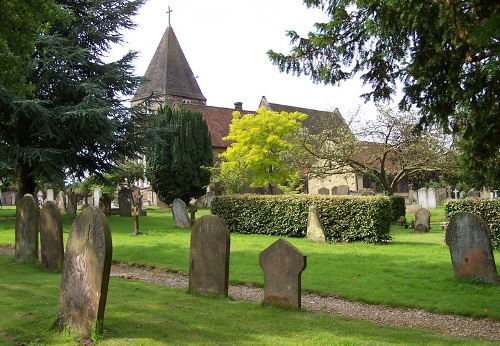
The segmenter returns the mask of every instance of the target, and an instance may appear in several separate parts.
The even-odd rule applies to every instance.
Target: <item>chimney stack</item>
[[[242,110],[242,102],[235,102],[234,105],[235,110]]]

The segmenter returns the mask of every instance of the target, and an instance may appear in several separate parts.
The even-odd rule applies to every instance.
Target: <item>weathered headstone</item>
[[[428,193],[427,188],[420,188],[418,191],[418,202],[421,206],[422,208],[427,209],[428,207]]]
[[[87,207],[78,216],[72,224],[66,248],[60,293],[59,306],[55,326],[60,330],[67,328],[74,331],[90,336],[93,331],[102,332],[103,322],[107,296],[112,258],[112,242],[110,229],[106,216],[99,208]]]
[[[338,186],[333,186],[335,187],[332,187],[331,193],[332,195],[336,195],[340,194],[338,192]]]
[[[111,199],[108,193],[103,193],[101,197],[99,199],[99,207],[107,217],[111,215]]]
[[[93,191],[93,206],[97,206],[99,205],[99,201],[102,194],[101,188],[99,187],[95,187]]]
[[[16,207],[15,228],[15,259],[19,262],[23,263],[38,260],[38,239],[40,219],[40,213],[37,201],[31,194],[25,194],[18,203]]]
[[[309,206],[308,220],[307,225],[307,231],[306,236],[309,240],[317,242],[326,242],[325,232],[317,213],[315,206]]]
[[[215,215],[205,215],[196,222],[191,233],[190,250],[189,280],[188,287],[188,292],[204,295],[218,295],[226,298],[228,294],[229,263],[230,249],[230,234],[227,226],[223,219]]]
[[[467,193],[467,197],[479,198],[480,196],[480,192],[476,190],[472,189]]]
[[[297,308],[301,308],[301,273],[306,267],[306,257],[296,248],[283,238],[280,238],[259,254],[259,264],[264,273],[264,305],[279,306]]]
[[[427,193],[427,208],[430,209],[436,209],[437,207],[437,201],[436,190],[433,188],[428,188]]]
[[[132,216],[132,210],[131,193],[130,189],[124,187],[118,192],[119,214],[121,216],[129,217]]]
[[[424,233],[429,232],[430,228],[430,221],[431,215],[429,211],[427,209],[423,208],[419,208],[419,209],[415,211],[414,216],[415,222],[414,231],[418,233]]]
[[[59,210],[65,210],[65,195],[63,191],[59,191],[59,193],[57,194],[55,202]]]
[[[67,193],[67,214],[72,215],[76,215],[77,203],[77,197],[73,190],[69,190]]]
[[[63,231],[62,218],[59,210],[54,201],[46,201],[42,207],[40,219],[40,231],[41,253],[41,261],[44,268],[51,271],[62,271],[64,259],[63,236]]]
[[[177,198],[173,200],[171,208],[176,228],[190,228],[191,224],[189,218],[186,203],[182,200]]]
[[[49,201],[54,201],[54,190],[52,189],[47,189],[46,192],[46,199],[44,200]]]
[[[337,194],[340,195],[349,195],[349,186],[347,185],[341,185],[337,187]]]
[[[460,279],[490,283],[500,284],[500,279],[497,274],[495,262],[492,249],[490,232],[487,223],[475,214],[464,212],[459,212],[452,217],[447,227],[445,239],[450,251],[451,258],[455,276]]]
[[[323,195],[329,195],[329,191],[330,192],[328,188],[324,187],[323,187],[319,189],[318,190],[318,194]]]
[[[360,190],[359,193],[362,196],[374,196],[375,194],[374,190],[372,189],[366,188],[364,188]]]

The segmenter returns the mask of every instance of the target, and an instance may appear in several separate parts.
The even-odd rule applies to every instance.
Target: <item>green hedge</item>
[[[445,213],[446,221],[449,222],[452,217],[459,212],[465,211],[473,213],[482,218],[490,227],[492,246],[496,249],[500,249],[500,199],[493,200],[476,198],[469,198],[461,200],[449,200],[445,205]]]
[[[390,195],[392,196],[388,196],[390,201],[392,212],[392,222],[394,222],[398,221],[400,217],[405,217],[406,213],[406,206],[404,197],[397,195]]]
[[[325,230],[325,234],[328,241],[337,242],[347,242],[360,241],[373,243],[391,240],[389,230],[392,217],[392,212],[389,198],[385,196],[367,197],[330,196],[310,195],[289,195],[269,196],[244,194],[245,195],[230,195],[218,196],[212,201],[211,208],[212,213],[223,218],[228,226],[231,232],[242,233],[264,234],[293,237],[305,237],[307,232],[307,223],[309,206],[315,206],[319,217]]]

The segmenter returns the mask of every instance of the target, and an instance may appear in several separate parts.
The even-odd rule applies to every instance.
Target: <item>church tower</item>
[[[139,86],[131,102],[135,104],[142,102],[148,97],[154,95],[159,97],[160,102],[164,102],[172,106],[182,104],[187,105],[204,106],[206,103],[206,99],[202,93],[200,88],[171,26],[169,17],[169,23],[144,76],[144,80]]]

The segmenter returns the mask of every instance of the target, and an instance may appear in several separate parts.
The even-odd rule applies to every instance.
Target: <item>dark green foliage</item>
[[[405,201],[404,197],[396,195],[389,195],[388,197],[391,205],[392,213],[392,222],[394,222],[398,221],[401,217],[405,217],[406,213],[406,208]]]
[[[455,214],[463,211],[472,213],[482,218],[489,226],[491,234],[492,247],[496,249],[500,249],[500,199],[496,199],[492,200],[476,198],[469,198],[461,200],[449,200],[445,205],[445,216],[448,223]]]
[[[213,155],[210,137],[206,123],[200,113],[184,109],[174,110],[168,106],[160,108],[151,125],[156,132],[155,140],[147,148],[146,175],[153,188],[157,192],[159,200],[170,205],[175,198],[180,198],[188,204],[191,198],[197,198],[205,194],[208,185],[210,181],[211,172],[203,167],[211,167],[213,163]]]
[[[313,195],[286,195],[274,196],[246,195],[228,195],[215,197],[211,205],[212,213],[223,218],[228,226],[231,232],[264,234],[293,237],[305,237],[307,232],[307,223],[309,206],[314,205],[324,228],[327,240],[334,242],[348,242],[359,241],[373,243],[390,241],[389,229],[392,215],[389,199],[385,196],[375,197],[337,197]]]
[[[134,155],[137,149],[135,136],[131,132],[134,128],[130,111],[124,104],[124,100],[129,99],[141,79],[133,75],[133,60],[136,53],[128,53],[118,61],[106,63],[102,60],[114,44],[123,41],[122,32],[135,26],[131,19],[145,0],[122,1],[118,0],[61,0],[58,7],[66,7],[70,13],[69,18],[58,19],[41,29],[34,44],[27,80],[34,91],[26,96],[18,95],[0,85],[0,117],[2,124],[0,131],[0,169],[6,172],[17,172],[20,186],[20,195],[34,192],[36,180],[61,181],[67,176],[82,177],[88,174],[103,174],[121,158]],[[17,13],[18,18],[25,13]]]
[[[307,37],[301,37],[294,31],[287,32],[293,45],[291,53],[285,54],[269,51],[269,57],[283,72],[309,75],[314,82],[333,85],[357,75],[373,89],[363,97],[377,101],[387,101],[395,96],[399,82],[402,88],[401,108],[407,109],[414,105],[420,112],[422,128],[431,123],[438,123],[445,129],[456,134],[455,140],[462,138],[469,143],[465,149],[478,158],[472,172],[483,175],[488,174],[488,167],[483,170],[485,159],[497,156],[500,148],[500,39],[500,1],[486,0],[442,1],[416,0],[409,1],[351,0],[304,0],[305,5],[323,10],[330,17],[326,23],[315,23],[315,32],[310,32]]]

